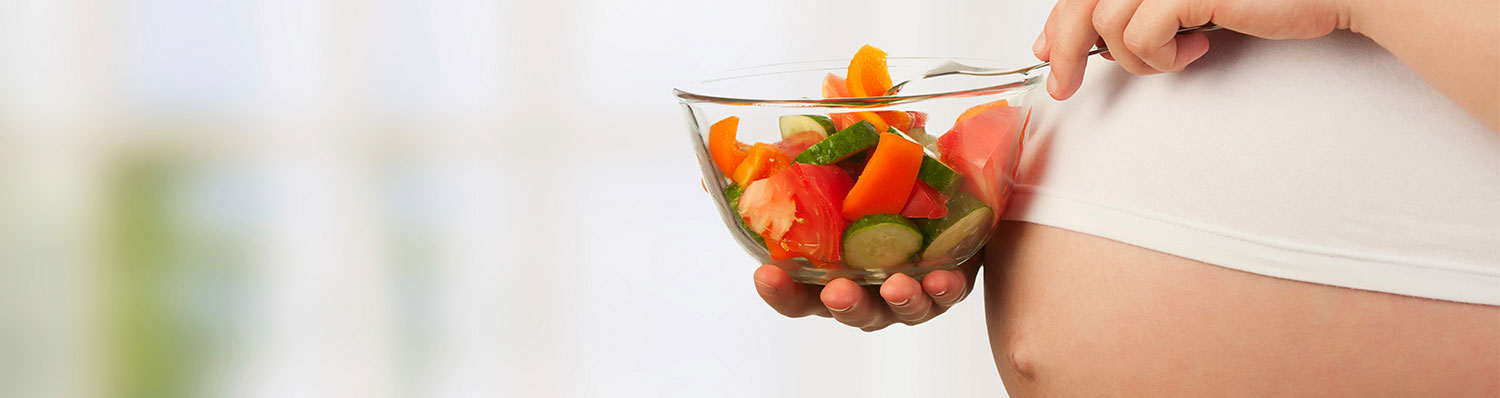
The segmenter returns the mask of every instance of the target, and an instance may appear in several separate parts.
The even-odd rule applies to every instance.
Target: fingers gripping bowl
[[[799,282],[821,284],[843,277],[861,284],[878,284],[898,272],[918,278],[933,270],[951,269],[976,254],[990,235],[1008,199],[1023,145],[1032,96],[1043,75],[1036,74],[1007,79],[961,76],[935,80],[891,96],[881,96],[891,85],[890,75],[915,75],[950,60],[987,68],[1003,66],[982,60],[933,58],[888,58],[880,50],[866,46],[850,61],[821,61],[771,65],[737,70],[674,91],[682,105],[703,174],[703,186],[715,201],[732,236],[758,261],[779,266]]]

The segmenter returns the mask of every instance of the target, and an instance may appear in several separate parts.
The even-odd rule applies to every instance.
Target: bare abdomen
[[[1305,283],[1232,270],[1079,233],[1033,224],[1005,221],[991,242],[985,266],[985,298],[992,349],[1009,394],[1019,396],[1461,396],[1500,397],[1500,307],[1456,303]]]

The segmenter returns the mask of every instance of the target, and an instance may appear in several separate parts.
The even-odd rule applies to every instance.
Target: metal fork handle
[[[962,74],[976,76],[994,76],[1026,73],[1038,69],[1049,66],[1051,62],[1040,62],[1042,63],[1019,69],[1007,71],[949,71],[939,74],[930,75],[924,77],[933,77],[954,74]],[[1180,35],[1195,32],[1205,32],[1219,30],[1223,27],[1213,24],[1208,24],[1201,26],[1182,28],[1177,31],[1175,35]],[[1086,56],[1091,56],[1104,53],[1111,51],[1104,44],[1099,46],[1088,52]]]
[[[920,77],[903,81],[888,89],[883,95],[888,96],[895,95],[906,85],[915,81],[936,77],[958,74],[974,76],[999,76],[1015,74],[1024,74],[1050,65],[1050,62],[1044,62],[1034,65],[1013,70],[997,70],[986,68],[973,67],[961,64],[950,60],[948,63],[928,72]],[[1201,26],[1182,28],[1177,31],[1177,35],[1194,32],[1204,32],[1222,29],[1219,25],[1211,24]],[[1109,52],[1106,46],[1101,45],[1087,53],[1088,56]]]

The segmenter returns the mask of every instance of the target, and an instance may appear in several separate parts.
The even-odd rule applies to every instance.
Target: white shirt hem
[[[1286,279],[1336,286],[1466,303],[1500,305],[1500,275],[1463,270],[1440,265],[1414,263],[1410,260],[1384,258],[1362,254],[1343,253],[1329,248],[1298,246],[1205,226],[1152,213],[1120,208],[1072,197],[1036,186],[1017,185],[1004,216],[1008,220],[1025,221],[1079,232],[1231,269]]]

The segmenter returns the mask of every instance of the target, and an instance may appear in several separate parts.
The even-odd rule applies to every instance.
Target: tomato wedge
[[[828,115],[834,122],[836,129],[840,131],[848,127],[861,121],[860,117],[852,113],[836,113]]]
[[[1013,178],[1019,159],[1020,131],[1023,125],[1021,112],[1015,107],[991,106],[956,124],[952,129],[937,140],[937,145],[942,155],[942,161],[964,176],[963,190],[993,208],[1000,210],[1008,193],[1002,185],[1002,178]]]
[[[790,158],[794,158],[811,146],[824,139],[820,134],[813,132],[802,132],[785,139],[775,144],[775,147]]]
[[[803,257],[817,264],[828,264],[840,261],[842,233],[848,223],[840,214],[842,200],[855,182],[836,166],[793,164],[784,171],[766,179],[754,182],[741,198],[741,213],[751,228],[762,235],[774,260]],[[792,211],[789,215],[785,209],[788,203],[792,205]],[[780,228],[783,222],[787,224],[785,229]],[[752,203],[746,206],[747,197]]]
[[[754,181],[747,186],[739,199],[738,210],[748,229],[760,235],[768,241],[782,239],[795,222],[797,209],[792,190],[782,181],[774,178]]]
[[[764,238],[768,252],[771,258],[775,260],[785,260],[798,257],[798,255],[789,251],[788,250],[783,242],[778,240],[768,238]]]
[[[925,129],[925,125],[928,115],[924,112],[911,111],[907,112],[910,116],[912,120],[911,128],[914,129],[920,128]]]
[[[900,211],[899,215],[909,218],[917,218],[936,219],[944,217],[948,214],[947,203],[950,198],[923,182],[919,180],[913,188],[904,208]]]
[[[846,98],[850,96],[845,79],[829,72],[825,77],[822,88],[822,94],[825,99]],[[837,130],[842,130],[856,123],[861,120],[879,119],[878,116],[871,114],[869,118],[857,113],[834,113],[829,115],[833,121]]]
[[[995,109],[1008,107],[1008,101],[1005,99],[1001,99],[996,101],[975,106],[968,109],[956,119],[955,124],[960,123],[980,114]]]
[[[832,73],[828,73],[825,77],[822,88],[822,94],[825,99],[843,98],[849,97],[845,79]]]
[[[795,179],[798,184],[795,196],[798,206],[797,221],[788,232],[783,243],[791,252],[807,258],[815,263],[824,264],[840,261],[842,251],[842,234],[849,223],[841,217],[842,203],[855,182],[843,170],[831,165],[817,165],[795,164],[785,172],[779,174]]]

